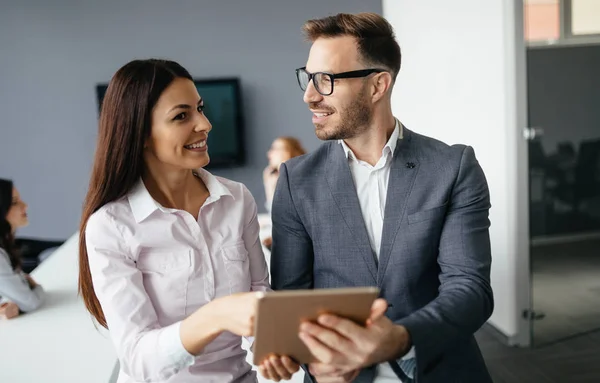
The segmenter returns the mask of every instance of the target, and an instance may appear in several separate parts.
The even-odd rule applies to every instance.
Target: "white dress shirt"
[[[378,260],[380,250],[389,177],[393,156],[398,140],[402,138],[402,126],[396,118],[396,126],[390,138],[384,147],[379,161],[373,166],[366,162],[357,159],[352,151],[343,140],[339,140],[347,157],[356,189],[362,214],[370,241],[371,248]],[[374,383],[396,383],[400,381],[387,362],[378,365],[376,378]],[[414,346],[402,360],[414,359]]]
[[[142,181],[124,198],[104,206],[91,216],[87,224],[86,243],[94,288],[105,315],[111,338],[116,348],[120,364],[118,383],[151,382],[256,382],[256,374],[246,360],[246,351],[241,348],[241,337],[225,331],[195,357],[189,354],[182,345],[179,333],[181,321],[201,307],[216,298],[240,292],[269,290],[268,271],[259,240],[259,229],[256,203],[247,188],[242,184],[214,176],[200,168],[198,175],[208,188],[210,195],[201,208],[197,220],[185,211],[162,207],[152,198]]]

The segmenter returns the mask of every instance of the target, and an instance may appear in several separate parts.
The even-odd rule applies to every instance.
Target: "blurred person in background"
[[[286,136],[275,138],[267,153],[268,163],[267,167],[263,170],[263,180],[266,198],[266,208],[270,215],[272,201],[279,174],[279,169],[282,163],[292,158],[299,156],[304,155],[306,152],[301,143],[297,138]],[[269,232],[262,241],[266,248],[270,250],[272,242],[270,231],[270,219],[266,219],[261,223],[264,230]]]
[[[0,319],[11,319],[21,312],[28,312],[37,309],[43,302],[45,296],[44,289],[34,281],[32,277],[21,270],[21,260],[15,242],[15,234],[16,230],[28,225],[27,204],[21,199],[18,191],[10,180],[0,179]]]

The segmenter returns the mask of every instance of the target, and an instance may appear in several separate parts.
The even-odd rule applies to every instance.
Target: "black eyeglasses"
[[[304,91],[305,91],[310,81],[312,80],[316,90],[323,96],[327,96],[332,94],[334,89],[334,79],[353,78],[360,78],[365,77],[373,73],[377,73],[386,72],[386,70],[380,69],[367,69],[344,72],[335,74],[323,72],[310,73],[306,71],[306,67],[296,69],[296,74],[299,86]]]

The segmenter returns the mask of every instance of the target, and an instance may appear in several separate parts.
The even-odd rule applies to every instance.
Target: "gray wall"
[[[66,238],[77,229],[93,156],[97,127],[95,84],[107,81],[120,66],[135,58],[162,57],[179,61],[196,77],[240,76],[242,82],[247,136],[248,163],[246,167],[214,173],[245,183],[254,195],[261,210],[264,202],[261,174],[266,162],[265,153],[275,136],[286,134],[299,137],[309,151],[318,146],[307,109],[302,101],[293,70],[305,63],[309,45],[303,41],[299,28],[306,19],[325,16],[339,12],[381,11],[381,0],[305,0],[299,1],[263,0],[242,1],[226,0],[203,1],[195,0],[165,2],[157,0],[94,1],[55,0],[50,2],[22,0],[17,2],[0,2],[0,177],[13,178],[30,208],[31,225],[18,233],[22,236]]]

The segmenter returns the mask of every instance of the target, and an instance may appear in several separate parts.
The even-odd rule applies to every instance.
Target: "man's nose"
[[[303,101],[308,104],[315,103],[317,103],[323,100],[323,96],[317,91],[312,81],[309,81],[309,82],[303,96]]]

